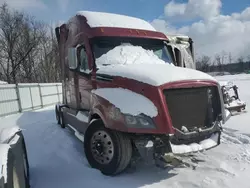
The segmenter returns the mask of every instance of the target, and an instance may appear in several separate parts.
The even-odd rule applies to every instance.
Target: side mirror
[[[75,48],[68,48],[68,54],[69,68],[73,70],[77,69],[78,65],[77,56],[77,49]]]

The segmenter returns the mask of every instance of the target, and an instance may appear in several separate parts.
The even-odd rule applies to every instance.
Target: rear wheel
[[[60,116],[59,115],[60,119],[60,124],[61,128],[65,128],[64,116],[62,111],[59,112]]]
[[[127,136],[119,132],[113,131],[109,129],[105,128],[101,120],[94,121],[85,134],[84,140],[84,144],[85,154],[88,161],[91,167],[98,169],[105,175],[109,175],[110,176],[118,174],[122,172],[128,165],[131,159],[132,153],[132,147],[131,142]]]
[[[60,116],[59,111],[57,106],[55,106],[55,112],[57,123],[58,124],[60,124]]]

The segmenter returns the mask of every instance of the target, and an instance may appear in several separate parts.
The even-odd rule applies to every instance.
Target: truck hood
[[[130,79],[132,79],[145,83],[155,86],[159,86],[170,82],[180,81],[195,80],[206,80],[213,81],[217,82],[217,80],[213,77],[203,72],[192,69],[187,68],[177,67],[171,64],[165,63],[167,64],[138,64],[114,65],[102,66],[98,67],[97,75],[99,74],[103,74],[111,76],[115,76],[124,77]]]

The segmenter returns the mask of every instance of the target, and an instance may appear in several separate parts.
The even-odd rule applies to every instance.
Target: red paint
[[[158,39],[163,40],[167,40],[167,37],[162,33],[154,31],[138,30],[134,29],[118,28],[101,27],[101,28],[90,28],[88,33],[87,34],[88,37],[90,38],[94,37],[107,36],[113,36],[128,37],[145,38]],[[102,29],[105,31],[103,33],[101,30]]]

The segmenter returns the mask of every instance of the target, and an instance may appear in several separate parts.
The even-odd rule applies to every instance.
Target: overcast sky
[[[155,28],[163,32],[172,34],[175,33],[188,35],[193,38],[195,45],[195,51],[199,54],[214,55],[222,51],[231,52],[233,56],[250,55],[250,0],[223,0],[177,0],[173,1],[165,0],[0,0],[0,3],[6,2],[12,7],[17,9],[26,11],[39,19],[49,23],[55,23],[61,21],[65,21],[70,17],[74,15],[76,11],[83,10],[100,11],[116,13],[139,17],[152,23]]]

